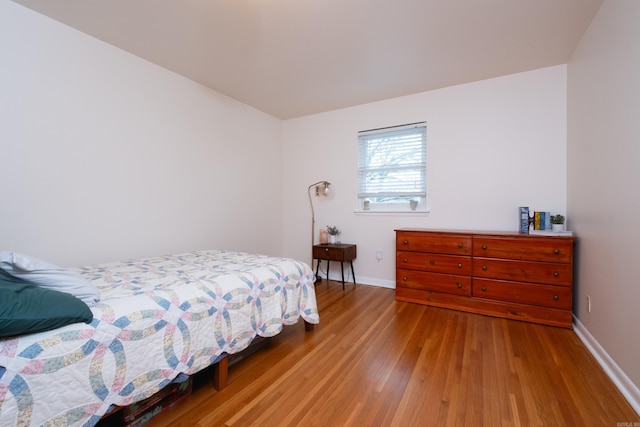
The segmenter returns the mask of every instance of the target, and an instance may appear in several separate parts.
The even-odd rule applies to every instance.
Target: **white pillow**
[[[8,275],[47,289],[68,293],[84,301],[87,305],[92,306],[100,300],[99,290],[80,274],[33,257],[13,252],[6,252],[0,252],[0,273],[4,272]]]

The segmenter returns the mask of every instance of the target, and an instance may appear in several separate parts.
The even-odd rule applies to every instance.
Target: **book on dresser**
[[[549,235],[527,235],[522,233],[409,229],[398,229],[396,233],[396,299],[404,301],[554,326],[572,328],[572,306],[574,236]]]

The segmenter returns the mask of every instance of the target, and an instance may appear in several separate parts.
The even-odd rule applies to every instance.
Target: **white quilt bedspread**
[[[211,250],[84,267],[76,269],[98,286],[102,301],[92,308],[94,319],[91,324],[75,324],[47,332],[0,340],[0,426],[94,425],[111,405],[127,405],[152,395],[181,373],[192,374],[208,366],[224,353],[234,353],[245,349],[256,336],[270,337],[279,333],[283,326],[297,323],[300,317],[312,324],[319,323],[311,266],[295,260],[242,253]]]

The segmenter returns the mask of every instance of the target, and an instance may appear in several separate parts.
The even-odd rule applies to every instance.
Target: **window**
[[[426,211],[426,122],[405,125],[358,132],[358,208],[365,211]]]

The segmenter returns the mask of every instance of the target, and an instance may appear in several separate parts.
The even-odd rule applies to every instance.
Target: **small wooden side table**
[[[316,275],[317,277],[321,260],[327,260],[327,280],[329,276],[329,267],[331,261],[339,261],[341,265],[342,281],[343,291],[345,287],[344,272],[344,262],[349,262],[350,264],[354,285],[356,284],[355,274],[352,261],[356,258],[356,244],[346,244],[318,244],[313,246],[313,258],[318,260],[316,271]]]

